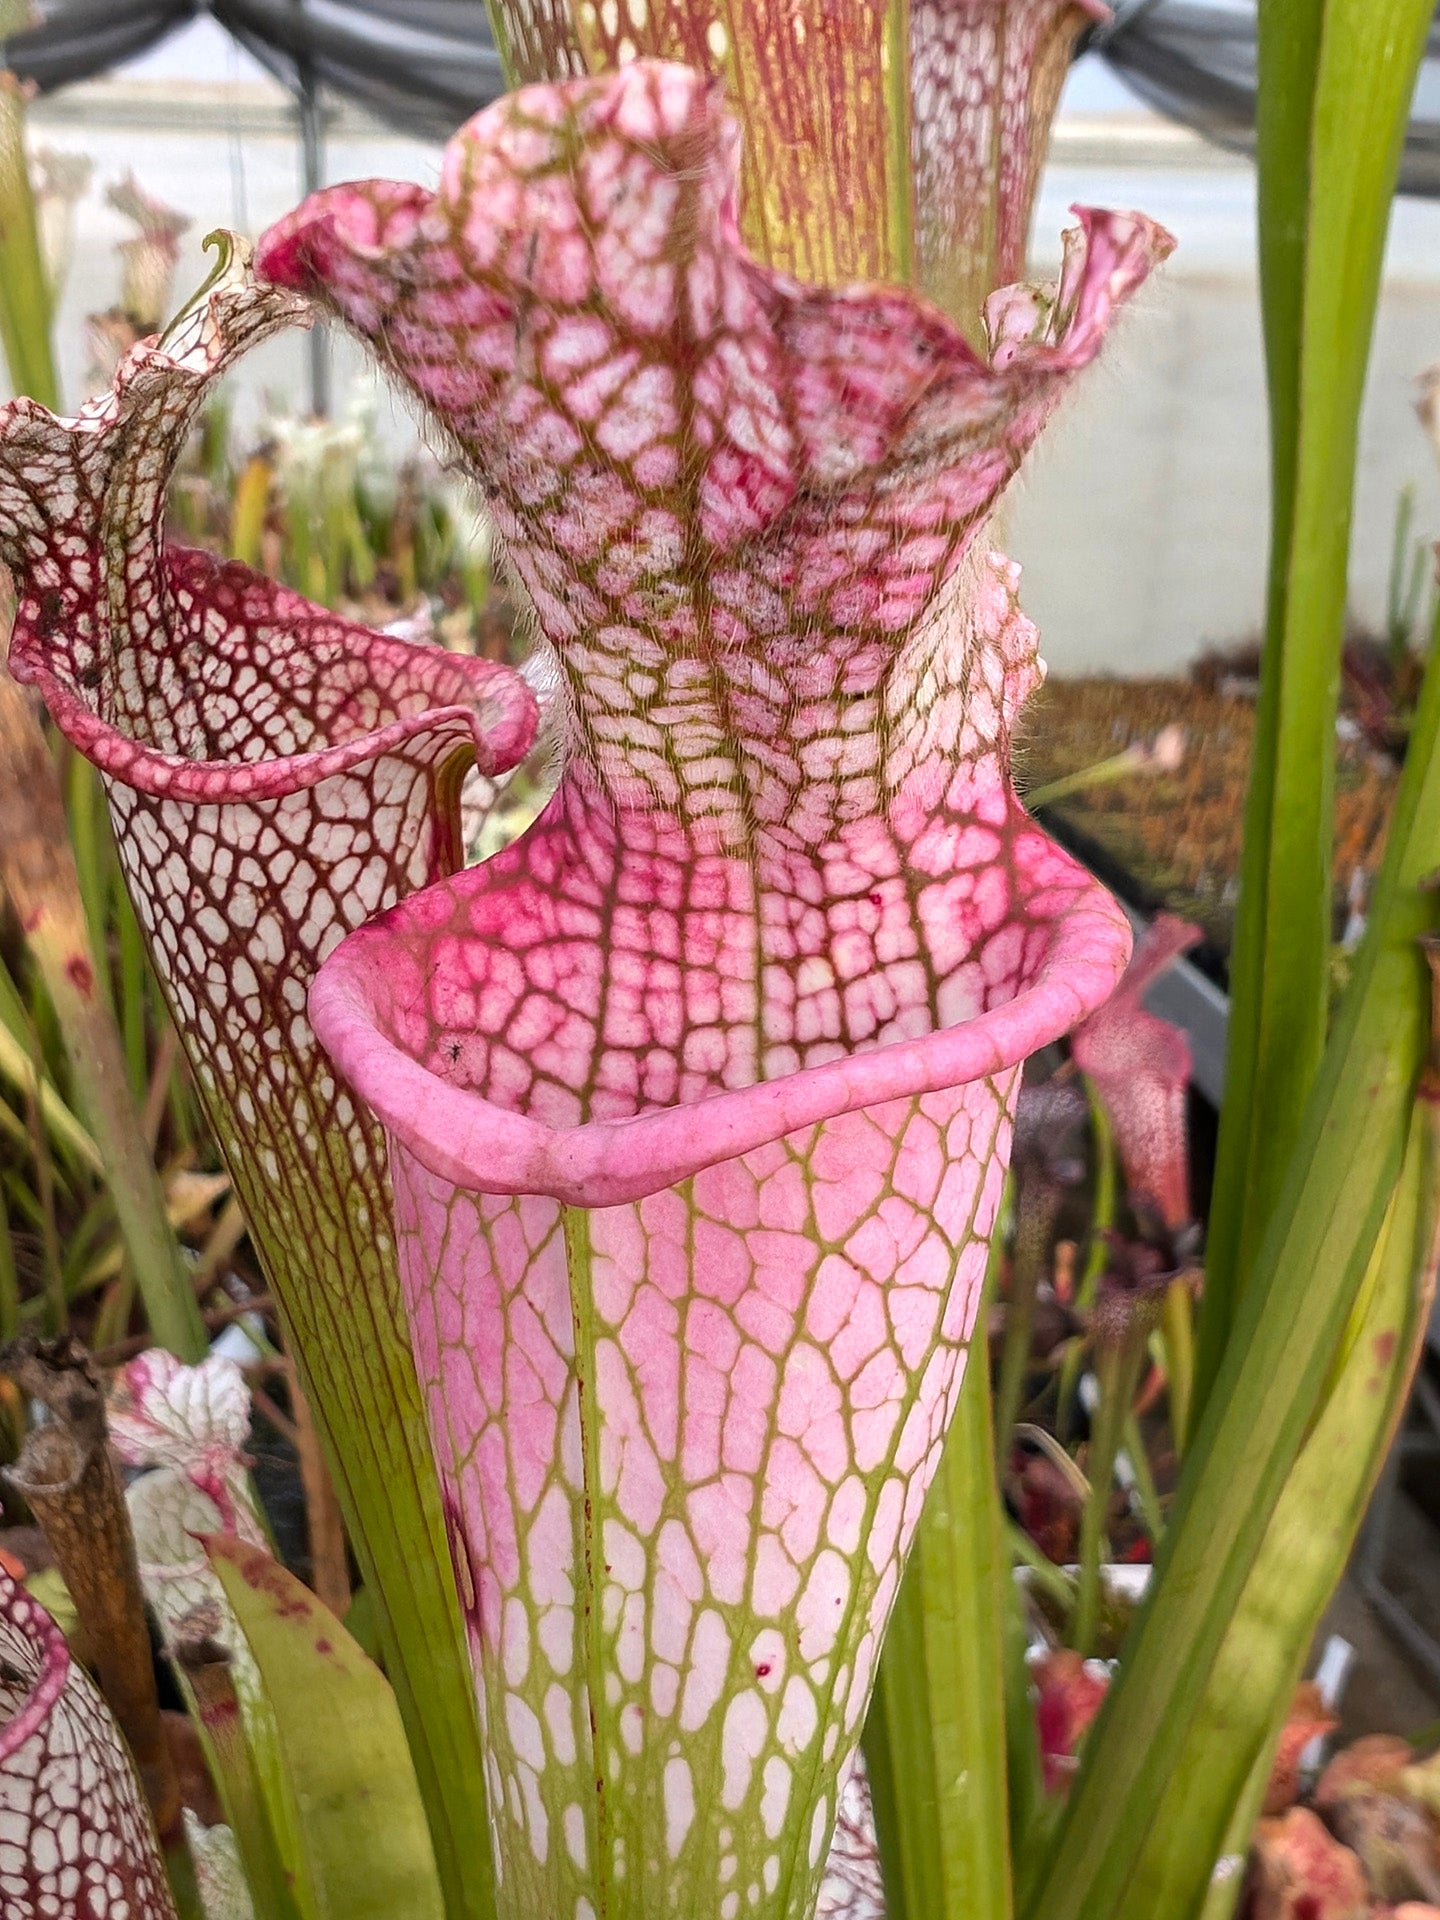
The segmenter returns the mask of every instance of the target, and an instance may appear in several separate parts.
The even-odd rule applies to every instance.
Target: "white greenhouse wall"
[[[1205,171],[1125,172],[1066,163],[1063,138],[1036,216],[1037,259],[1047,261],[1041,240],[1058,233],[1073,202],[1139,207],[1166,222],[1179,240],[1175,254],[1122,319],[1104,357],[1048,432],[1010,509],[1005,534],[1025,569],[1024,604],[1041,629],[1046,656],[1055,672],[1153,673],[1178,669],[1205,648],[1253,637],[1262,615],[1267,536],[1268,457],[1259,304],[1254,270],[1254,175],[1220,156]],[[1440,204],[1403,201],[1396,208],[1364,412],[1352,557],[1352,604],[1368,622],[1383,620],[1397,501],[1407,483],[1416,487],[1416,532],[1440,540],[1440,463],[1414,412],[1416,376],[1440,357]]]

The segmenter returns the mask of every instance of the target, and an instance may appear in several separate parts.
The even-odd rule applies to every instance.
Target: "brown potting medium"
[[[1132,878],[1135,905],[1168,907],[1200,923],[1214,947],[1227,952],[1233,932],[1247,780],[1255,723],[1255,703],[1243,694],[1179,679],[1120,679],[1051,680],[1027,705],[1016,760],[1022,794],[1153,740],[1165,728],[1179,724],[1187,736],[1183,760],[1176,771],[1149,768],[1080,790],[1054,803],[1046,817],[1072,832],[1082,851],[1093,846],[1118,871],[1104,875],[1124,888],[1125,875]],[[1379,861],[1398,774],[1392,761],[1346,727],[1336,741],[1337,824],[1334,870],[1337,938],[1354,903],[1362,907]]]

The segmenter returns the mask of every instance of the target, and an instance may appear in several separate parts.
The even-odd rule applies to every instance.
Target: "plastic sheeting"
[[[1256,53],[1254,0],[1130,0],[1121,2],[1112,26],[1095,30],[1089,43],[1133,90],[1158,111],[1227,148],[1253,154],[1255,142]],[[1400,176],[1400,192],[1440,198],[1440,26],[1433,25],[1418,83]]]
[[[8,64],[23,77],[32,80],[43,92],[94,75],[137,55],[187,21],[198,11],[194,0],[57,0],[35,7],[43,23],[36,29],[8,41]]]
[[[401,131],[442,141],[477,110],[504,91],[504,79],[482,0],[212,0],[210,10],[262,63],[296,91],[308,75],[364,107]]]
[[[441,140],[503,89],[501,71],[482,0],[210,0],[208,11],[292,90],[324,85],[359,103],[402,132]],[[1087,42],[1148,104],[1227,148],[1254,150],[1255,0],[1119,0],[1112,25],[1094,31]],[[41,27],[8,43],[10,64],[45,90],[100,73],[142,50],[205,9],[204,0],[40,0]],[[1440,197],[1440,29],[1434,29],[1423,66],[1401,174],[1401,191]]]
[[[40,27],[10,40],[6,50],[10,67],[45,91],[94,76],[139,53],[201,12],[208,12],[294,92],[311,85],[325,86],[360,104],[400,131],[441,141],[504,88],[483,0],[212,0],[207,7],[202,0],[39,0]]]

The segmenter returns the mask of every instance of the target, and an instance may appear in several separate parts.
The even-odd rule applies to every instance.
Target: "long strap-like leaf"
[[[1318,1622],[1344,1567],[1409,1391],[1433,1292],[1435,1109],[1429,1098],[1418,1103],[1406,1160],[1347,1333],[1334,1385],[1288,1480],[1226,1639],[1160,1813],[1114,1920],[1150,1920],[1158,1914],[1179,1918],[1199,1911],[1217,1859],[1232,1852],[1212,1898],[1220,1903],[1227,1886],[1231,1905],[1240,1887],[1240,1862],[1267,1783],[1274,1750]]]
[[[1411,93],[1433,7],[1428,0],[1262,0],[1259,10],[1259,109],[1260,257],[1271,417],[1272,531],[1267,627],[1231,976],[1232,1002],[1227,1079],[1197,1362],[1196,1412],[1215,1380],[1243,1290],[1299,1137],[1302,1112],[1322,1059],[1328,1003],[1336,718],[1359,417],[1377,301],[1386,229]]]

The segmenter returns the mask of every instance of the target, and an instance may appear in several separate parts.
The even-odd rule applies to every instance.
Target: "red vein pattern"
[[[747,237],[762,257],[813,282],[897,278],[903,243],[896,224],[909,188],[898,167],[906,160],[903,136],[889,129],[889,71],[895,33],[889,6],[865,0],[837,9],[833,0],[796,0],[782,7],[760,0],[649,0],[587,6],[567,0],[502,0],[496,12],[510,71],[519,81],[536,82],[605,71],[643,57],[670,60],[722,76],[742,108],[747,132],[743,200]]]
[[[256,1246],[283,1309],[331,1454],[364,1573],[381,1604],[390,1663],[426,1780],[426,1737],[414,1714],[411,1684],[452,1703],[465,1648],[421,1402],[399,1295],[381,1136],[315,1048],[304,1003],[313,970],[344,933],[387,904],[459,865],[457,783],[472,756],[486,773],[513,765],[534,735],[534,698],[509,669],[388,638],[342,621],[240,566],[161,544],[165,486],[197,411],[226,367],[251,344],[309,314],[293,296],[256,286],[236,253],[163,343],[138,346],[121,366],[113,393],[66,422],[24,399],[0,409],[0,554],[16,572],[20,595],[9,664],[17,677],[38,685],[64,734],[102,770],[128,887]],[[467,1736],[479,1775],[473,1718],[466,1707],[447,1766],[453,1778]],[[457,1779],[463,1831],[480,1818],[473,1788]]]
[[[885,1920],[886,1908],[870,1785],[862,1760],[858,1758],[841,1794],[834,1835],[816,1907],[816,1920]]]
[[[25,1589],[0,1569],[0,1910],[7,1920],[175,1920],[175,1910],[148,1811],[130,1758],[104,1703],[88,1676],[73,1662],[59,1627]]]
[[[1086,21],[1109,18],[1103,0],[909,0],[910,105],[909,153],[913,171],[914,283],[973,335],[974,321],[991,286],[1017,280],[1024,273],[1031,214],[1055,111],[1077,34]]]
[[[317,298],[357,330],[440,419],[470,461],[559,670],[566,759],[558,792],[535,828],[484,866],[419,892],[343,943],[318,972],[310,1003],[318,1037],[389,1130],[401,1269],[447,1497],[486,1733],[502,1915],[810,1915],[898,1574],[957,1392],[1003,1178],[1019,1062],[1103,1001],[1125,963],[1129,930],[1114,903],[1025,817],[1008,784],[1009,727],[1038,674],[1034,632],[1015,607],[1016,569],[974,545],[987,512],[1074,372],[1094,356],[1109,315],[1169,243],[1138,215],[1084,214],[1053,293],[1013,288],[991,302],[989,360],[913,295],[864,285],[823,293],[758,266],[738,241],[736,136],[716,86],[684,68],[639,62],[615,77],[526,89],[475,120],[448,149],[439,193],[377,181],[320,193],[261,240],[257,270]]]
[[[1077,33],[1087,21],[1109,17],[1101,0],[793,0],[782,6],[772,0],[498,0],[496,11],[510,70],[521,81],[556,80],[652,57],[676,60],[722,77],[744,117],[748,138],[742,196],[744,233],[761,258],[811,281],[828,284],[867,278],[913,282],[974,336],[986,292],[1022,274],[1030,214],[1050,123]]]

